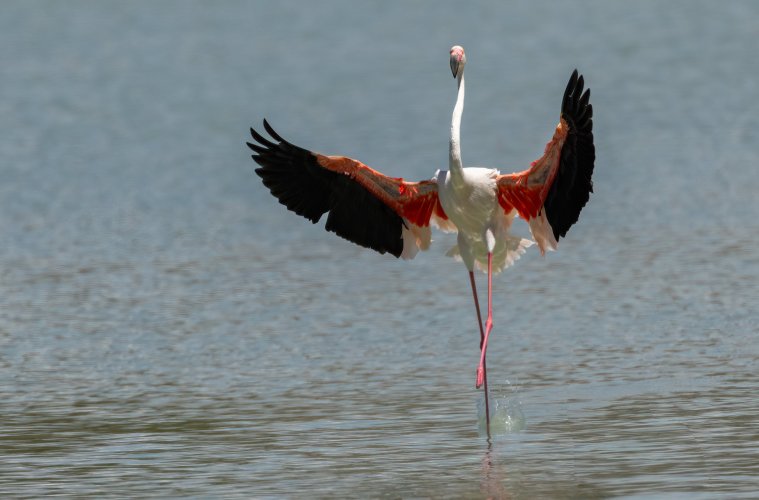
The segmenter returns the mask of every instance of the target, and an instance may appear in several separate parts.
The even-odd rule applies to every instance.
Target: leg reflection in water
[[[481,491],[485,498],[491,499],[509,499],[511,496],[506,489],[504,484],[505,479],[498,467],[493,465],[493,457],[492,442],[489,438],[487,449],[482,459]]]

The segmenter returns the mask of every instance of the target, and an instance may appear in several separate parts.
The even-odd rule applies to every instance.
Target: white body
[[[437,171],[437,178],[440,203],[449,219],[456,227],[458,232],[457,244],[448,251],[447,255],[461,259],[471,272],[475,267],[487,272],[487,253],[492,252],[493,272],[499,272],[513,264],[534,242],[509,234],[509,228],[515,216],[514,211],[507,215],[497,202],[496,182],[497,170],[484,168],[464,168],[462,172],[462,182],[457,182],[455,175],[448,171]]]

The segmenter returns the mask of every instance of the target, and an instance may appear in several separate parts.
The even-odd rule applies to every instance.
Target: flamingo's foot
[[[477,367],[476,376],[476,383],[475,387],[478,389],[481,387],[484,381],[484,375],[485,375],[483,366],[481,365]]]

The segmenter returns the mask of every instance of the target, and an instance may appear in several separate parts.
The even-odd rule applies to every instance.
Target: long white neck
[[[458,76],[458,95],[453,112],[450,131],[449,154],[449,170],[454,180],[463,180],[463,167],[461,158],[460,137],[460,128],[464,105],[465,91],[464,71],[462,70]]]

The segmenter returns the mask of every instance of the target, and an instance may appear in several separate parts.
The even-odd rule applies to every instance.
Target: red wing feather
[[[401,178],[388,177],[357,160],[346,157],[336,156],[327,156],[316,153],[317,163],[328,170],[346,175],[354,180],[398,214],[417,226],[424,227],[428,226],[433,212],[439,217],[447,219],[438,201],[437,184],[434,180],[415,182],[408,182]]]

